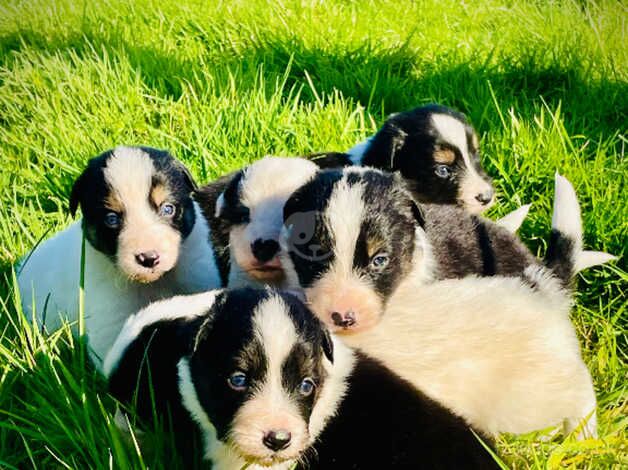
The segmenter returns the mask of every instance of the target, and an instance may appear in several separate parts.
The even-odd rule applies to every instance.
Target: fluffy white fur
[[[385,315],[377,327],[359,334],[343,336],[345,342],[381,360],[394,371],[414,384],[430,396],[462,416],[479,429],[493,435],[501,432],[524,433],[565,423],[569,432],[582,422],[581,436],[590,436],[596,433],[595,407],[596,403],[590,374],[581,357],[579,343],[569,318],[570,298],[556,285],[535,291],[521,279],[494,277],[447,280],[419,287],[406,285],[398,290],[389,302]]]
[[[85,248],[85,331],[89,340],[89,347],[95,364],[100,370],[104,358],[127,318],[151,302],[180,294],[189,294],[220,287],[220,280],[212,247],[208,243],[208,225],[195,204],[196,219],[192,232],[182,241],[178,261],[173,269],[152,283],[140,283],[129,280],[109,257],[96,250],[86,240]],[[29,318],[33,315],[49,331],[57,330],[65,319],[77,326],[79,318],[79,286],[82,236],[81,221],[77,221],[65,230],[39,245],[24,261],[19,269],[18,281],[25,313]]]
[[[515,233],[519,230],[529,211],[531,204],[526,204],[500,218],[495,221],[496,224],[502,226],[510,232]]]

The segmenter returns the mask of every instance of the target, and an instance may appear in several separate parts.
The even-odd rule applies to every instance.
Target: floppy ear
[[[329,330],[325,327],[323,327],[322,349],[325,356],[332,364],[333,362],[333,358],[334,352],[333,341],[330,334]]]
[[[71,216],[74,217],[85,192],[85,170],[75,181],[72,188],[69,203],[69,208]]]
[[[198,186],[188,168],[181,162],[175,159],[174,160],[174,164],[183,174],[187,185],[190,192],[197,190]]]
[[[223,215],[223,212],[228,201],[236,201],[238,198],[239,186],[244,174],[244,170],[239,170],[233,177],[229,182],[226,187],[224,191],[220,194],[216,201],[214,217],[219,218]]]
[[[365,153],[372,157],[368,160],[379,162],[378,166],[382,169],[392,171],[398,169],[395,164],[395,157],[397,153],[404,145],[407,133],[392,123],[386,122],[384,126],[372,139]]]

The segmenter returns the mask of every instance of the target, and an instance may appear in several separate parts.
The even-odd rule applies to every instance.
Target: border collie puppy
[[[294,296],[269,290],[242,289],[210,292],[155,303],[128,320],[107,358],[105,366],[111,393],[123,402],[137,401],[139,415],[150,420],[154,409],[159,413],[169,412],[178,418],[173,425],[193,418],[206,438],[206,455],[217,469],[290,469],[297,462],[301,468],[339,469],[354,468],[497,468],[496,464],[465,422],[394,374],[378,362],[348,348],[331,335],[317,318]]]
[[[471,275],[523,276],[526,268],[542,264],[517,237],[504,228],[455,206],[435,205],[416,205],[399,175],[366,168],[349,167],[342,170],[324,170],[295,192],[284,207],[283,262],[291,286],[304,288],[311,307],[317,315],[333,329],[357,331],[370,328],[379,321],[389,298],[403,281],[415,287],[435,279],[459,278]],[[579,205],[572,187],[564,178],[557,176],[557,202],[554,213],[554,234],[551,238],[546,263],[566,286],[579,269],[612,259],[609,255],[582,251]],[[593,255],[585,260],[585,254]]]
[[[221,286],[213,251],[208,241],[208,225],[191,197],[195,184],[188,170],[167,152],[145,147],[125,147],[121,146],[93,158],[74,184],[70,199],[70,210],[73,216],[80,205],[84,218],[34,249],[21,264],[18,279],[24,311],[31,316],[35,310],[37,320],[50,331],[58,328],[64,319],[76,323],[78,319],[82,240],[85,236],[85,330],[97,368],[128,316],[153,301],[178,294],[198,292]]]
[[[300,158],[288,158],[267,156],[243,169],[209,184],[196,191],[195,197],[211,227],[212,241],[220,260],[220,267],[223,283],[233,287],[248,285],[272,284],[280,287],[284,280],[284,272],[278,255],[280,248],[278,240],[283,223],[283,205],[292,192],[312,178],[317,170],[317,166],[311,162]]]
[[[352,148],[345,154],[335,152],[311,155],[312,159],[321,167],[327,168],[351,165],[368,166],[388,171],[399,171],[409,183],[411,191],[417,200],[424,203],[457,204],[472,213],[479,213],[489,208],[494,202],[494,190],[490,179],[481,167],[477,134],[464,115],[450,108],[436,104],[431,104],[391,115],[375,135]]]
[[[565,433],[575,432],[579,438],[596,436],[596,399],[590,374],[582,359],[578,339],[569,318],[570,304],[569,297],[556,280],[540,268],[530,268],[528,279],[496,277],[450,279],[419,287],[406,285],[398,289],[387,304],[386,313],[374,329],[342,337],[346,343],[381,361],[392,370],[465,419],[476,428],[490,435],[506,432],[520,434],[563,424]],[[530,279],[537,281],[537,289],[530,289]]]

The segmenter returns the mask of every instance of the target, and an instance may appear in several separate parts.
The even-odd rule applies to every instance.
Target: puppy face
[[[215,428],[217,437],[248,462],[263,465],[270,465],[297,458],[311,443],[309,423],[313,408],[321,393],[327,374],[323,361],[333,361],[332,340],[319,321],[294,297],[269,291],[237,290],[225,293],[215,304],[211,318],[200,328],[189,363],[190,375],[198,402]]]
[[[437,105],[429,105],[406,112],[396,114],[389,118],[372,140],[364,155],[363,164],[393,171],[399,171],[408,180],[415,184],[411,188],[421,202],[459,204],[472,213],[478,213],[490,207],[494,202],[494,191],[490,180],[480,165],[478,137],[473,128],[466,120],[465,116],[446,107]]]
[[[165,151],[142,147],[117,147],[91,160],[86,169],[74,184],[70,201],[70,209],[73,215],[80,204],[83,215],[83,225],[86,238],[95,249],[111,257],[116,262],[117,266],[129,279],[141,282],[153,282],[176,265],[181,242],[191,231],[194,223],[194,212],[190,194],[194,187],[192,177],[184,166]]]
[[[311,181],[295,192],[284,207],[285,230],[281,241],[297,282],[305,290],[308,302],[314,313],[334,331],[350,333],[368,329],[380,320],[386,302],[401,280],[411,270],[415,249],[415,231],[423,219],[398,175],[385,174],[376,170],[350,168],[343,170],[329,170],[321,172]]]
[[[277,283],[283,280],[284,272],[279,259],[279,245],[278,240],[283,222],[282,215],[283,205],[292,192],[311,178],[317,170],[316,164],[303,159],[293,158],[265,157],[251,165],[236,175],[216,203],[216,216],[226,225],[229,232],[229,246],[231,259],[244,271],[254,279],[267,283]]]

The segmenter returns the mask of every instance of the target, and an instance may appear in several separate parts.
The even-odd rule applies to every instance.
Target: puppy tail
[[[496,224],[504,228],[513,234],[517,232],[521,226],[527,215],[532,204],[526,204],[511,212],[507,214],[501,218],[495,221]]]
[[[583,234],[580,208],[574,188],[566,178],[556,173],[555,178],[555,194],[552,219],[552,230],[545,261],[547,265],[561,281],[567,287],[574,275],[580,271],[589,267],[605,263],[617,258],[607,253],[583,250]]]

